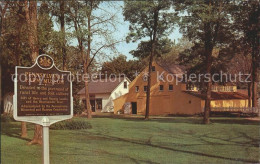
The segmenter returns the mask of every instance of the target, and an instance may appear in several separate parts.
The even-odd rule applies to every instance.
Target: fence
[[[260,107],[255,108],[257,107],[211,107],[211,111],[216,112],[227,112],[242,113],[254,113],[259,115],[260,113]]]

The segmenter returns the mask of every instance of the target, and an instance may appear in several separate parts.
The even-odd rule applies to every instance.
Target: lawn
[[[212,124],[208,125],[200,124],[202,118],[180,117],[174,117],[172,118],[156,118],[146,121],[139,118],[95,118],[88,120],[85,118],[73,118],[77,120],[83,119],[92,125],[92,129],[78,130],[50,130],[50,159],[52,164],[83,163],[180,163],[259,163],[259,144],[260,138],[259,127],[259,122],[240,118],[216,118],[212,119]],[[33,137],[33,127],[30,123],[28,127],[29,133],[28,139],[23,139],[19,137],[20,129],[20,123],[16,122],[2,122],[1,127],[1,163],[6,164],[30,164],[41,163],[42,157],[42,150],[40,145],[27,145],[28,141]]]

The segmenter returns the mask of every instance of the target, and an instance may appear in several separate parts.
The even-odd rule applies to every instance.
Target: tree
[[[101,54],[104,48],[112,48],[113,50],[115,44],[119,42],[112,39],[111,34],[115,27],[113,23],[115,18],[115,14],[111,13],[104,9],[100,8],[101,1],[92,0],[88,1],[69,1],[69,7],[70,9],[68,14],[67,21],[75,30],[74,35],[78,42],[78,48],[81,55],[81,59],[83,66],[83,72],[85,76],[89,76],[89,69],[96,56]],[[91,111],[89,97],[88,84],[88,80],[85,80],[85,92],[87,112],[87,117],[91,119]],[[95,15],[94,10],[105,11],[102,15]],[[98,36],[103,38],[103,40],[101,39],[94,40],[94,36]],[[102,2],[107,4],[110,2]],[[93,41],[94,42],[96,46],[93,45]]]
[[[145,119],[149,119],[150,94],[151,78],[151,72],[153,59],[157,49],[156,45],[161,38],[166,38],[168,34],[172,31],[174,19],[175,17],[170,10],[171,2],[167,0],[165,1],[125,1],[123,13],[125,20],[130,22],[131,25],[129,27],[130,32],[127,37],[127,41],[135,42],[139,40],[148,38],[148,41],[142,42],[139,46],[139,48],[149,48],[149,58],[148,77],[148,81],[146,99],[146,110]]]
[[[259,0],[248,0],[244,1],[240,0],[241,1],[234,2],[233,5],[234,6],[232,14],[235,23],[234,27],[239,33],[238,38],[240,39],[240,43],[248,46],[250,48],[244,49],[242,49],[248,51],[251,55],[252,65],[251,63],[252,81],[251,87],[249,87],[249,94],[250,92],[250,88],[252,88],[252,105],[253,107],[257,107],[258,103],[257,102],[257,84],[259,80],[258,78],[260,55],[260,42],[259,44],[260,37],[260,33],[259,29],[260,25],[260,5]]]
[[[104,62],[102,66],[101,73],[108,76],[113,75],[118,76],[122,74],[123,74],[131,80],[133,80],[135,77],[136,73],[141,71],[144,67],[143,61],[137,60],[127,60],[126,56],[122,55],[117,56],[119,57],[113,57],[110,61]]]
[[[250,56],[246,50],[248,50],[248,48],[245,48],[243,45],[243,49],[242,49],[238,52],[236,54],[229,63],[228,72],[229,73],[233,75],[236,75],[240,73],[247,75],[245,74],[251,74],[252,63],[251,54]],[[252,102],[252,93],[251,95],[252,89],[252,82],[248,82],[246,87],[246,83],[242,82],[238,82],[236,83],[239,88],[246,88],[247,86],[248,92],[248,106],[251,107],[252,105],[251,100]],[[244,76],[243,81],[247,79],[244,79],[247,77],[245,77]],[[250,78],[250,81],[252,81],[252,78]]]
[[[8,3],[6,2],[1,2],[0,5],[0,9],[1,15],[0,20],[1,18],[0,22],[1,26],[0,28],[0,32],[1,42],[2,42],[2,37],[4,29],[3,26],[4,28],[5,14],[8,7]],[[0,59],[0,109],[2,114],[3,110],[3,106],[2,93],[3,95],[2,88],[2,64],[3,60],[2,55],[3,55],[1,52]],[[1,45],[1,50],[2,48],[2,44]]]
[[[39,54],[38,37],[37,28],[38,19],[37,21],[37,1],[24,1],[24,6],[26,22],[28,30],[28,41],[30,49],[30,56],[33,64],[36,61],[37,57]],[[35,125],[35,128],[33,140],[29,143],[32,144],[42,144],[42,126],[40,125]]]
[[[49,54],[52,44],[54,30],[53,32],[53,24],[52,19],[50,15],[50,11],[51,9],[49,5],[45,2],[42,2],[40,5],[38,12],[37,32],[38,40],[39,54]]]
[[[172,50],[173,46],[173,42],[169,39],[167,38],[163,38],[159,40],[157,40],[155,44],[156,48],[154,52],[154,58],[158,58],[163,56],[163,55],[168,53]],[[133,56],[138,58],[140,59],[144,59],[150,56],[150,50],[152,45],[150,41],[141,41],[138,45],[137,49],[135,50],[130,51],[130,52]]]
[[[4,93],[13,92],[13,85],[9,85],[14,83],[11,81],[10,74],[14,73],[14,67],[17,66],[26,65],[26,49],[25,47],[27,46],[25,42],[25,20],[23,8],[23,3],[21,2],[5,2],[4,8],[2,12],[3,16],[1,20],[1,68],[3,65],[4,73],[3,71],[3,76],[5,80],[2,84],[6,86],[4,89]],[[27,131],[26,124],[25,122],[21,122],[21,137],[27,137]]]
[[[184,36],[190,39],[195,45],[191,48],[196,51],[197,60],[195,66],[199,67],[204,70],[205,75],[209,75],[210,78],[206,81],[206,90],[205,88],[206,96],[204,114],[204,118],[203,122],[207,125],[210,121],[209,118],[210,112],[211,90],[212,81],[211,77],[213,60],[214,58],[213,53],[214,49],[226,47],[230,42],[229,38],[232,38],[232,33],[230,28],[230,14],[228,14],[229,8],[229,1],[223,0],[216,1],[212,0],[191,1],[187,0],[185,1],[176,1],[175,5],[175,9],[180,12],[181,20],[179,24],[182,32]],[[186,14],[183,13],[186,12]]]
[[[61,32],[63,37],[62,38],[62,48],[63,64],[63,70],[64,70],[68,69],[66,67],[66,46],[65,31],[65,5],[66,1],[60,1],[60,14],[59,21],[60,19]]]
[[[181,38],[177,44],[176,45],[175,40],[169,52],[157,59],[159,63],[162,63],[166,65],[179,64],[179,63],[178,59],[180,54],[184,52],[184,51],[189,49],[193,46],[191,42],[186,38]]]
[[[34,63],[36,59],[39,54],[38,36],[37,29],[37,25],[38,21],[37,16],[37,2],[35,1],[24,1],[24,7],[26,20],[28,31],[28,41],[30,48],[30,52],[31,52],[30,56],[31,56],[32,63]]]
[[[60,31],[57,33],[55,33],[59,36],[56,36],[55,42],[58,42],[59,44],[58,46],[61,51],[60,53],[62,53],[62,68],[63,70],[67,70],[67,50],[66,27],[65,29],[66,23],[66,19],[65,19],[68,15],[68,4],[66,1],[62,0],[54,0],[56,1],[52,1],[48,2],[48,3],[51,8],[51,14],[57,18],[56,21],[60,23]]]

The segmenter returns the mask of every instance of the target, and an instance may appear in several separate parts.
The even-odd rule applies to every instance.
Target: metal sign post
[[[42,135],[43,139],[43,164],[48,164],[50,163],[49,148],[49,129],[50,123],[48,118],[46,117],[44,117],[42,121],[43,127],[43,137]]]
[[[43,164],[50,164],[49,149],[49,126],[59,121],[69,119],[73,117],[73,102],[72,91],[71,72],[67,71],[62,71],[58,70],[54,64],[53,60],[50,56],[46,55],[40,55],[36,60],[35,64],[30,67],[24,67],[16,66],[15,72],[14,87],[14,94],[13,98],[14,102],[14,110],[13,115],[15,120],[19,121],[35,123],[43,126]]]

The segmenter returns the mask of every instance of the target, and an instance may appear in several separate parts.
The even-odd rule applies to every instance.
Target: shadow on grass
[[[207,144],[208,145],[231,145],[235,146],[250,147],[254,147],[258,148],[259,147],[260,139],[256,138],[254,138],[243,132],[236,132],[236,136],[234,137],[226,138],[216,137],[216,135],[213,135],[210,133],[197,136],[194,137],[196,137],[201,141]],[[234,139],[239,139],[237,138],[242,138],[248,140],[246,141],[237,141]],[[217,142],[213,142],[206,139],[213,139],[219,141],[221,141],[221,143]],[[227,143],[222,143],[225,142]]]
[[[142,141],[130,139],[128,139],[112,136],[102,134],[98,133],[90,133],[88,134],[100,137],[101,137],[105,140],[112,141],[118,141],[125,142],[133,144],[135,144],[152,147],[154,148],[158,148],[175,152],[185,153],[188,154],[202,156],[207,157],[220,159],[232,161],[237,161],[249,163],[257,163],[260,161],[255,160],[239,158],[225,157],[217,155],[204,153],[205,152],[199,152],[187,150],[183,150],[174,148],[172,148],[165,146],[152,144],[151,142],[147,141]],[[236,144],[234,145],[241,144],[245,145],[249,143],[250,142],[241,143],[243,142],[233,142]],[[213,145],[217,143],[214,143],[206,141],[208,145]],[[253,139],[252,142],[255,142],[255,139]],[[229,142],[231,142],[228,140],[224,140]],[[202,136],[205,137],[209,137],[207,136]],[[241,134],[244,135],[246,134]],[[186,146],[188,145],[183,145]],[[222,140],[221,138],[220,140]],[[181,146],[180,144],[179,146]]]
[[[202,124],[202,118],[198,117],[152,117],[148,120],[144,120],[144,116],[136,115],[96,115],[92,117],[95,118],[106,118],[121,119],[126,121],[143,122],[153,122],[155,121],[163,123],[187,123],[198,124]]]
[[[116,157],[127,159],[131,160],[132,162],[137,164],[144,163],[155,164],[159,164],[159,163],[151,161],[152,160],[147,160],[137,159],[132,157],[128,155],[122,154],[118,154],[107,151],[103,149],[94,150],[90,150],[86,151],[85,149],[76,147],[78,151],[80,148],[81,153],[75,153],[77,152],[71,153],[65,152],[53,153],[53,154],[61,156],[60,155],[68,156],[67,155],[85,156],[83,157],[90,156],[87,158],[89,159],[93,156],[92,153],[94,152],[96,156],[97,154],[103,157],[106,155],[107,155],[113,158]],[[74,150],[75,150],[75,147],[68,146],[66,145],[62,145],[64,148],[68,150],[68,148]],[[88,161],[84,161],[84,163],[96,163],[90,160]],[[104,137],[102,137],[103,139],[104,141]],[[88,154],[89,152],[89,155]]]
[[[21,126],[18,125],[20,125],[19,123],[11,122],[1,122],[1,134],[4,135],[15,138],[27,141],[32,141],[28,138],[25,138],[21,137],[21,134],[17,132],[21,131]],[[31,129],[30,128],[29,129],[27,125],[27,130]]]
[[[250,120],[243,118],[212,118],[211,121],[213,123],[229,124],[234,124],[249,125],[260,125],[260,121],[254,120]]]
[[[122,119],[126,121],[142,122],[146,122],[148,121],[152,122],[169,123],[178,123],[197,124],[202,124],[203,126],[203,118],[201,117],[158,117],[152,117],[148,120],[144,120],[144,117],[142,116],[121,115],[97,115],[93,117],[96,118],[107,118]],[[260,121],[258,120],[251,120],[244,118],[223,117],[222,117],[211,117],[211,123],[226,124],[232,124],[251,125],[260,125]]]

